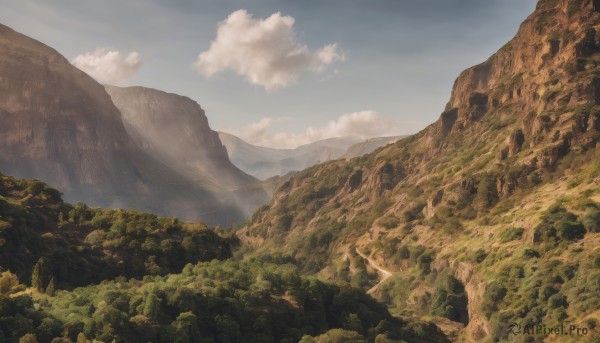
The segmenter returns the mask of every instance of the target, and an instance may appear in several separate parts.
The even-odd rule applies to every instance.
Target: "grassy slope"
[[[368,289],[378,281],[371,271],[351,253],[355,246],[397,273],[380,286],[376,295],[399,314],[429,318],[447,317],[467,325],[460,337],[474,341],[507,338],[506,324],[512,321],[552,324],[563,322],[594,326],[599,307],[597,278],[600,272],[591,261],[598,255],[598,235],[590,221],[595,222],[600,181],[599,110],[594,85],[600,74],[597,45],[590,43],[588,29],[600,27],[600,16],[584,1],[540,1],[536,12],[523,24],[515,38],[487,61],[462,73],[455,85],[452,98],[439,121],[418,134],[369,155],[346,162],[334,161],[310,168],[296,175],[278,190],[270,207],[257,212],[249,223],[238,232],[240,239],[261,251],[274,250],[289,254],[299,260],[305,273],[318,273],[324,278],[346,281]],[[539,226],[545,216],[551,216],[557,201],[565,207],[556,221]],[[576,233],[587,219],[583,236]],[[461,317],[465,310],[469,313],[468,322]],[[492,304],[483,300],[495,294]],[[555,41],[559,42],[559,51],[554,50]]]

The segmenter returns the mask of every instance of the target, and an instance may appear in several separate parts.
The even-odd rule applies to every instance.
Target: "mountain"
[[[297,260],[305,274],[317,274],[326,279],[344,281],[362,288],[389,306],[397,315],[432,318],[454,341],[554,340],[548,336],[513,338],[510,326],[522,336],[527,325],[559,326],[563,324],[586,329],[590,336],[566,335],[558,340],[578,342],[598,337],[600,298],[600,193],[600,78],[600,2],[584,0],[539,0],[535,10],[520,27],[515,37],[485,62],[461,72],[453,87],[451,98],[437,121],[417,134],[360,158],[327,162],[298,173],[280,187],[269,206],[262,207],[237,233],[244,243],[259,251],[281,252]]]
[[[59,53],[43,44],[0,25],[0,170],[10,175],[21,177],[42,179],[61,190],[68,201],[82,201],[99,206],[132,208],[194,220],[200,218],[210,223],[226,224],[242,220],[245,216],[236,206],[225,204],[208,189],[201,187],[141,150],[125,129],[120,113],[103,87],[90,77],[73,66]]]
[[[200,188],[211,191],[218,200],[240,209],[245,216],[250,215],[256,208],[269,201],[267,193],[258,186],[255,178],[241,171],[230,162],[226,148],[221,142],[217,133],[210,128],[204,111],[199,104],[189,98],[143,87],[134,87],[122,88],[108,85],[104,87],[116,106],[120,110],[125,128],[136,144],[145,152],[197,184]]]
[[[343,157],[355,157],[368,152],[393,141],[398,138],[389,137],[377,138],[364,141],[356,137],[345,137],[324,139],[292,149],[280,149],[257,146],[250,144],[235,136],[224,132],[219,132],[219,136],[226,148],[232,163],[249,174],[261,180],[265,180],[271,177],[284,175],[292,171],[300,171],[316,164]]]
[[[371,138],[359,143],[350,146],[342,156],[342,157],[347,159],[361,156],[372,152],[379,148],[398,141],[399,140],[407,136],[392,136],[390,137],[379,137]]]

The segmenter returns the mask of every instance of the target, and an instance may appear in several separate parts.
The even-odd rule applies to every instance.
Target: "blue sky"
[[[82,0],[0,0],[0,22],[51,46],[73,61],[80,55],[99,53],[119,52],[121,60],[111,59],[131,68],[109,80],[124,86],[141,85],[187,96],[199,102],[204,109],[213,128],[229,131],[257,144],[276,146],[293,146],[329,136],[352,134],[364,136],[414,133],[437,119],[449,98],[452,85],[461,70],[485,60],[515,34],[520,24],[535,7],[535,0],[427,0],[413,1],[391,0],[245,0],[241,1],[221,0],[179,1],[156,0],[100,1]],[[299,58],[263,62],[265,56],[282,56],[281,44],[258,43],[243,50],[240,42],[246,42],[245,30],[235,23],[242,21],[257,34],[268,33],[264,20],[278,12],[282,15],[271,20],[289,30],[287,37],[282,34],[274,37],[300,51]],[[274,70],[287,77],[275,87],[268,80]],[[211,48],[211,42],[216,40],[220,21],[224,37],[219,46]],[[331,43],[336,49],[329,55],[319,52]],[[203,51],[207,53],[201,67],[193,66]],[[222,24],[228,18],[231,25]]]

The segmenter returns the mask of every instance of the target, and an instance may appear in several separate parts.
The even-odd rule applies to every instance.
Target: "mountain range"
[[[313,165],[336,159],[357,157],[369,153],[382,146],[394,142],[403,137],[382,137],[363,140],[357,137],[344,137],[324,139],[292,149],[283,149],[263,147],[250,144],[235,136],[224,132],[219,132],[219,136],[226,148],[232,163],[245,172],[261,180],[265,180],[271,177],[284,175],[290,172],[303,170]]]

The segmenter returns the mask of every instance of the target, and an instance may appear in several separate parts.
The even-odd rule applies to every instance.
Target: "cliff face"
[[[230,162],[225,146],[221,142],[218,134],[209,127],[208,120],[201,106],[189,98],[152,89],[141,87],[122,88],[113,86],[105,86],[114,103],[121,112],[123,124],[128,133],[139,147],[147,153],[192,181],[200,187],[211,191],[222,202],[238,208],[243,214],[248,215],[269,200],[268,195],[259,186],[256,179],[240,170]]]
[[[233,222],[242,218],[241,213],[234,207],[222,204],[209,190],[199,187],[141,150],[129,136],[121,119],[121,115],[102,86],[73,66],[56,51],[5,26],[0,27],[0,169],[4,173],[21,177],[42,179],[64,192],[67,201],[84,201],[92,205],[131,208],[178,216],[185,219],[201,219],[213,224]]]
[[[583,323],[583,318],[598,318],[596,306],[586,306],[580,295],[600,292],[600,288],[586,284],[587,277],[599,275],[586,261],[597,253],[598,230],[590,223],[596,221],[600,189],[600,125],[600,42],[596,34],[600,28],[600,9],[594,0],[540,0],[534,13],[523,23],[514,39],[483,63],[461,73],[454,85],[450,101],[437,121],[419,133],[368,155],[348,161],[333,161],[304,170],[280,187],[270,206],[259,210],[239,233],[239,238],[261,250],[279,250],[294,256],[308,273],[354,283],[368,289],[377,284],[377,278],[369,277],[369,268],[358,268],[364,263],[353,250],[361,251],[385,269],[395,272],[372,293],[400,312],[434,316],[447,331],[453,331],[440,317],[454,321],[460,328],[452,334],[460,340],[477,342],[507,339],[508,322],[551,324],[558,321]],[[573,272],[559,278],[543,277],[543,273],[558,273],[563,267]],[[550,295],[564,300],[563,304],[551,304]],[[468,321],[459,320],[467,311]],[[574,248],[582,254],[571,254]]]

